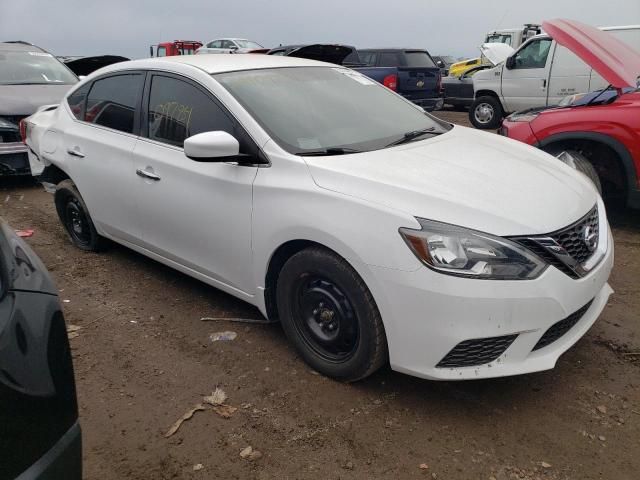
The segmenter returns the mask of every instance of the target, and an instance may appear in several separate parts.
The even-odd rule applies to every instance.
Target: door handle
[[[79,147],[75,147],[72,149],[67,149],[67,153],[72,156],[79,158],[83,158],[86,156],[77,148]]]
[[[547,81],[546,79],[542,79],[542,86],[543,90],[545,87],[546,89]]]
[[[161,180],[161,177],[153,173],[149,172],[145,170],[137,169],[136,174],[141,177],[157,181]]]

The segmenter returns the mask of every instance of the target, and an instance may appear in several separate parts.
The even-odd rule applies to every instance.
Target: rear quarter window
[[[70,109],[72,113],[76,119],[81,120],[84,118],[84,114],[87,94],[91,85],[92,84],[86,84],[78,89],[67,97],[67,102]]]

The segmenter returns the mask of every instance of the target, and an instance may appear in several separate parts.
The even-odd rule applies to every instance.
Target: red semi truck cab
[[[203,43],[199,41],[187,40],[175,40],[172,42],[165,42],[150,46],[150,57],[158,57],[182,55],[193,55],[198,48],[202,47]]]

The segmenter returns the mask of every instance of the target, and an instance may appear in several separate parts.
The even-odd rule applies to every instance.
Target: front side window
[[[49,53],[36,51],[21,51],[4,51],[0,52],[0,85],[52,85],[75,84],[79,79],[57,59]]]
[[[137,73],[117,75],[96,80],[93,84],[87,98],[84,121],[127,133],[134,133],[134,121],[136,108],[139,102],[144,79],[143,75]]]
[[[532,41],[519,50],[515,55],[515,59],[514,68],[519,69],[544,68],[545,67],[552,40],[547,38]]]
[[[76,119],[81,120],[84,118],[84,113],[86,97],[90,87],[90,84],[85,84],[67,97],[67,102],[69,107],[73,114]]]
[[[211,42],[206,46],[209,48],[222,48],[222,41],[218,40]]]
[[[449,129],[449,125],[430,116],[376,82],[361,74],[341,67],[296,67],[249,70],[217,74],[213,77],[235,97],[238,101],[279,145],[290,153],[303,155],[336,148],[364,151],[384,148],[393,142],[403,138],[405,133],[428,129],[428,132],[441,133]]]
[[[364,65],[371,66],[375,66],[377,56],[376,52],[370,51],[361,51],[359,52],[358,52],[360,60]]]
[[[189,83],[170,77],[156,75],[152,79],[149,97],[148,114],[147,122],[148,126],[148,138],[175,146],[182,147],[186,138],[199,133],[210,131],[225,131],[235,136],[234,122],[218,104],[202,91]]]
[[[166,56],[166,47],[164,46],[159,46],[157,49],[157,55],[158,57],[162,57]]]

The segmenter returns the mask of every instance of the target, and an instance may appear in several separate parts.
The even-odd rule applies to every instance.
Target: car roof
[[[0,51],[21,51],[30,52],[28,51],[35,52],[45,52],[44,50],[36,46],[26,42],[20,41],[7,41],[3,42],[0,42]]]
[[[428,52],[428,50],[424,48],[361,48],[356,50],[358,50],[358,52],[376,51],[385,52],[394,52],[407,51],[414,52],[419,51],[424,52]]]
[[[328,66],[336,68],[334,64],[292,57],[260,54],[234,54],[220,55],[200,54],[198,55],[187,55],[151,58],[118,63],[100,70],[101,73],[113,72],[122,70],[141,69],[159,69],[163,68],[172,69],[180,65],[191,66],[211,74],[235,71],[274,68],[316,66]]]

